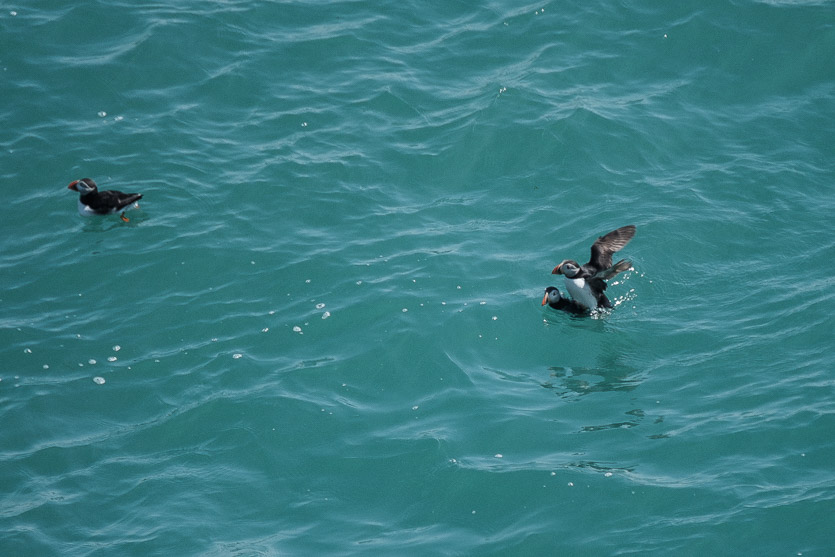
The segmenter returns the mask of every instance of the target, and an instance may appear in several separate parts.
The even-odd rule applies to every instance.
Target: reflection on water
[[[570,402],[578,402],[586,395],[594,393],[627,393],[635,391],[645,380],[649,371],[645,369],[639,369],[625,362],[636,358],[631,348],[619,342],[612,344],[599,347],[599,351],[594,357],[594,365],[578,365],[574,366],[554,365],[547,368],[549,379],[540,383],[542,387],[551,391],[563,400]],[[651,424],[656,427],[663,423],[663,416],[648,416],[644,409],[635,406],[634,395],[622,399],[624,406],[614,405],[601,415],[585,417],[594,423],[578,424],[578,433],[588,433],[631,428],[641,425]],[[664,438],[666,434],[657,431],[648,438]]]
[[[544,388],[553,389],[558,396],[569,399],[596,392],[623,391],[630,391],[636,388],[644,378],[637,375],[637,370],[621,366],[620,368],[572,367],[553,366],[548,368],[551,380],[541,383]]]
[[[541,384],[544,388],[553,389],[558,396],[568,399],[574,399],[580,396],[598,392],[627,391],[633,391],[643,380],[646,374],[633,366],[623,362],[632,357],[634,351],[632,346],[623,346],[623,343],[601,345],[595,357],[596,361],[594,366],[574,366],[556,365],[547,367],[551,379]]]

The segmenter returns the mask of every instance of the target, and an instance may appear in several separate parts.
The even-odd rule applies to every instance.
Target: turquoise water
[[[835,13],[827,2],[708,1],[695,4],[644,2],[182,2],[174,6],[105,0],[69,4],[43,0],[0,10],[0,171],[4,184],[0,315],[0,555],[832,555],[835,550],[835,367],[832,363],[835,188]],[[599,319],[570,317],[539,306],[545,285],[564,285],[549,271],[564,258],[584,260],[594,238],[625,223],[637,225],[637,237],[620,253],[635,265],[609,285],[616,309]],[[142,192],[145,197],[127,225],[115,217],[83,219],[67,183],[88,175],[106,189]]]

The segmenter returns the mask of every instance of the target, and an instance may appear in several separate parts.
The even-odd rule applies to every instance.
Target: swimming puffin
[[[604,292],[607,286],[605,281],[630,268],[632,262],[624,259],[613,265],[611,256],[626,246],[635,234],[637,228],[633,225],[627,225],[598,238],[591,247],[591,257],[588,263],[582,266],[574,260],[564,260],[552,270],[552,274],[561,274],[565,276],[565,282],[568,292],[575,301],[592,310],[599,308],[612,308],[611,302],[606,296]]]
[[[143,197],[140,193],[125,193],[114,190],[108,190],[98,191],[96,183],[89,177],[71,182],[67,188],[79,192],[78,211],[82,216],[103,215],[121,212],[120,218],[125,222],[129,222],[128,218],[124,215],[124,211]]]
[[[542,300],[542,304],[543,306],[547,304],[553,309],[565,311],[574,314],[583,314],[589,309],[584,306],[571,299],[562,296],[560,291],[555,286],[548,286],[545,290],[545,294]]]

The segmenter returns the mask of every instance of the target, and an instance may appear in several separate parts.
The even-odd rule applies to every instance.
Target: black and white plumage
[[[633,225],[627,225],[598,238],[591,247],[591,257],[588,263],[581,265],[573,260],[564,260],[552,270],[552,274],[561,274],[565,276],[566,288],[574,301],[592,310],[599,308],[611,308],[612,304],[605,294],[607,286],[605,281],[630,268],[633,263],[624,259],[613,265],[612,260],[612,255],[625,247],[634,236],[637,228]]]
[[[545,293],[542,302],[543,306],[547,304],[551,308],[579,315],[587,312],[588,308],[569,298],[563,297],[558,289],[554,286],[550,286],[545,289]]]
[[[125,193],[114,190],[105,190],[99,191],[95,182],[89,178],[72,181],[67,188],[79,192],[78,211],[83,216],[104,215],[122,212],[120,218],[126,222],[130,221],[123,213],[144,196],[140,193]]]

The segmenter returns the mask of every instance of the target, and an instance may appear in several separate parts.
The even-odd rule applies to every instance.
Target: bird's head
[[[94,192],[98,189],[97,188],[96,184],[92,179],[88,178],[83,178],[83,179],[72,181],[67,188],[78,192],[82,195]]]
[[[560,301],[561,297],[561,293],[555,286],[550,286],[545,289],[545,293],[542,302],[543,306],[547,304],[552,305],[556,304]]]
[[[552,274],[560,274],[564,275],[569,278],[574,278],[580,271],[580,265],[576,261],[570,260],[565,260],[562,262],[553,269]]]

